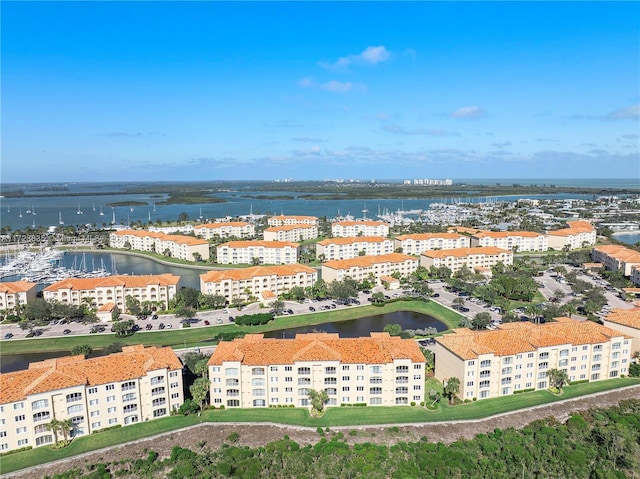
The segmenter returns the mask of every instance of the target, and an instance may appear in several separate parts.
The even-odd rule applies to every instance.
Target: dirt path
[[[169,457],[172,448],[176,445],[193,449],[208,448],[215,449],[221,446],[233,431],[240,435],[237,445],[255,447],[280,439],[285,435],[302,445],[315,444],[321,438],[315,428],[267,424],[226,423],[216,424],[208,423],[161,435],[47,464],[3,476],[14,479],[39,478],[75,468],[84,468],[86,464],[143,458],[150,449],[159,452],[160,458]],[[390,445],[403,441],[416,441],[425,436],[432,442],[450,443],[460,438],[472,439],[476,434],[490,432],[497,428],[521,428],[535,420],[553,416],[563,423],[573,411],[617,405],[620,400],[633,398],[640,399],[640,385],[626,388],[503,414],[480,420],[398,425],[398,431],[389,429],[394,425],[343,427],[331,428],[328,434],[343,432],[345,441],[351,444],[367,442]]]

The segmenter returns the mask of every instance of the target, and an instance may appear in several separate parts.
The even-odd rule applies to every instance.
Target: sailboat
[[[151,211],[148,211],[148,222],[151,223]]]
[[[8,204],[7,209],[8,214],[10,211],[10,207]]]
[[[34,215],[36,215],[36,212],[34,207],[33,206],[32,204],[31,214]]]
[[[64,225],[64,223],[61,216],[61,212],[59,212],[59,223],[60,225]]]
[[[19,211],[19,217],[22,218],[21,208]]]
[[[92,210],[95,211],[95,203],[93,203],[92,206]]]
[[[156,210],[156,206],[154,201],[153,203],[153,210],[155,213]]]
[[[112,220],[111,224],[114,225],[116,224],[115,210],[113,208],[112,211]]]
[[[102,204],[100,207],[100,212],[99,214],[100,216],[104,216],[104,214],[102,210]]]
[[[82,215],[83,213],[80,208],[79,202],[78,205],[77,215]]]
[[[202,220],[203,218],[202,212],[202,208],[200,206],[199,215],[199,220]]]

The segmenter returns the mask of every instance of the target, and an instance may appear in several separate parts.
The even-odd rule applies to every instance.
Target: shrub
[[[413,400],[410,404],[411,406],[415,406],[416,404]]]
[[[236,432],[232,432],[227,436],[226,441],[227,441],[231,443],[235,443],[239,441],[240,437],[240,435]]]

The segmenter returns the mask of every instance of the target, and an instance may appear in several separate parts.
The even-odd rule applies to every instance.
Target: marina
[[[80,258],[74,257],[72,264],[68,266],[64,264],[65,251],[45,248],[37,252],[27,251],[21,251],[13,255],[7,253],[3,258],[0,267],[0,280],[9,281],[21,280],[41,284],[48,284],[69,278],[92,278],[108,276],[115,268],[107,269],[102,258],[99,267],[95,266],[94,258],[89,255],[89,263],[84,252]]]

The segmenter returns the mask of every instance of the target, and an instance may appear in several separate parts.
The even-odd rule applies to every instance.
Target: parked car
[[[221,318],[218,318],[217,321],[218,324],[221,324],[223,322]]]
[[[167,324],[166,327],[168,329],[172,329],[172,324]]]
[[[165,325],[164,323],[160,323],[158,327],[161,330],[165,329]]]
[[[71,330],[70,329],[66,329],[63,331],[63,335],[64,334],[66,335],[71,333]]]
[[[148,330],[151,330],[153,328],[152,324],[148,324],[144,327]]]
[[[234,322],[234,318],[233,316],[229,316],[228,319],[230,322]]]
[[[7,333],[6,335],[5,333],[4,339],[11,339],[14,335],[11,333]]]
[[[312,306],[310,306],[309,309],[309,311],[314,312],[317,310]]]
[[[157,320],[159,318],[158,314],[153,314],[152,317],[153,320]]]
[[[210,324],[210,321],[208,320],[204,320],[204,324],[207,326],[211,325]]]

